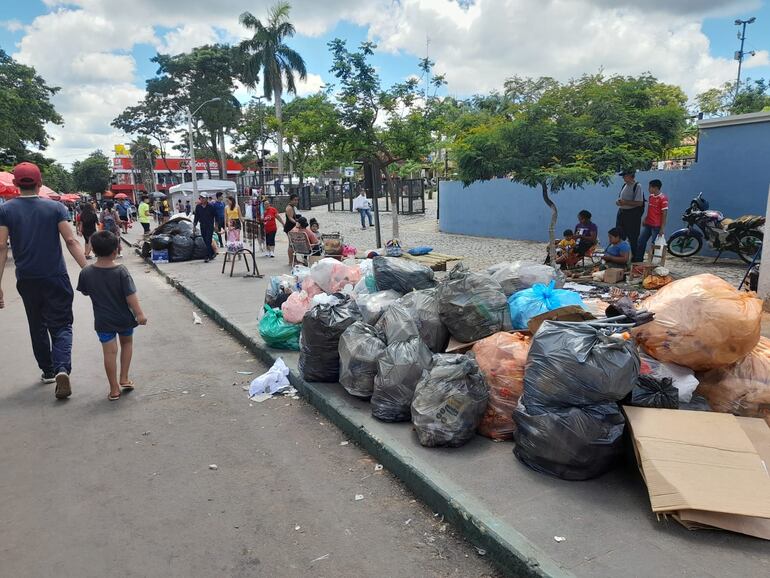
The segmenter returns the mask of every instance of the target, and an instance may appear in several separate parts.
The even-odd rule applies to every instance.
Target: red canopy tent
[[[0,171],[0,196],[7,198],[11,198],[19,196],[20,194],[17,187],[13,183],[13,173],[5,172]],[[44,185],[42,185],[39,194],[40,197],[51,198],[54,200],[59,200],[59,196],[55,191]]]

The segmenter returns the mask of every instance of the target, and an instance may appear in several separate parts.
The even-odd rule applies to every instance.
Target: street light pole
[[[752,17],[747,20],[735,19],[735,26],[742,26],[742,30],[738,37],[741,41],[740,50],[736,53],[735,57],[738,62],[738,68],[736,86],[734,98],[734,103],[737,98],[740,88],[740,82],[742,66],[742,62],[745,55],[744,49],[744,45],[746,37],[746,28],[747,24],[751,24],[756,21],[756,17]]]
[[[192,120],[194,115],[204,106],[212,102],[216,102],[222,99],[219,97],[215,97],[203,103],[192,112],[187,107],[188,132],[192,181],[194,199],[198,199],[197,173],[197,169],[194,148],[193,127]]]

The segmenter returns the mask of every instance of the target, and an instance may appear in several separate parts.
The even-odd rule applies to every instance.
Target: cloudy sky
[[[748,27],[746,50],[758,51],[743,64],[747,77],[770,77],[770,0],[292,0],[293,17],[299,33],[292,43],[307,60],[309,77],[300,92],[312,93],[330,78],[327,42],[334,37],[346,38],[352,46],[366,39],[376,40],[381,50],[374,61],[385,83],[398,81],[415,72],[417,60],[426,54],[426,39],[437,70],[446,74],[449,94],[464,96],[499,88],[506,77],[516,74],[527,76],[551,75],[561,79],[599,70],[630,74],[649,71],[662,80],[681,85],[690,95],[734,78],[737,67],[732,55],[738,48],[734,19],[756,16],[758,21]],[[33,65],[49,83],[63,88],[54,101],[66,124],[51,130],[55,140],[48,153],[67,166],[97,148],[109,151],[113,144],[128,141],[126,136],[115,132],[108,124],[122,110],[142,98],[145,80],[156,72],[149,60],[156,52],[176,53],[215,41],[238,42],[245,34],[238,24],[238,14],[247,9],[260,18],[273,0],[0,0],[0,47],[25,64]],[[249,95],[244,92],[238,96],[245,102]]]

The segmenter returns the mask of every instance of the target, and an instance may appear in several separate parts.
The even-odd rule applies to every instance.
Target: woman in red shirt
[[[276,208],[272,207],[269,200],[264,200],[264,213],[262,218],[266,240],[266,252],[264,256],[274,258],[275,242],[277,227],[276,220],[284,226],[284,222]]]

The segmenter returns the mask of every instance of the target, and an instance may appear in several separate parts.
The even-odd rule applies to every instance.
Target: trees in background
[[[87,158],[82,161],[76,161],[73,165],[72,173],[75,185],[77,190],[87,192],[92,194],[101,193],[108,189],[111,177],[110,161],[100,149],[90,154]]]
[[[255,89],[261,80],[264,97],[274,102],[276,116],[278,123],[278,163],[279,173],[283,173],[283,158],[282,97],[284,93],[293,94],[297,92],[296,79],[305,80],[307,76],[306,65],[300,54],[286,44],[285,40],[294,36],[296,27],[289,21],[290,3],[282,2],[270,8],[265,24],[248,11],[240,15],[240,23],[252,33],[252,37],[241,42],[239,49],[242,60],[242,79],[249,88]]]
[[[770,82],[764,79],[753,80],[749,78],[741,83],[741,88],[736,96],[736,82],[728,82],[718,88],[712,88],[697,95],[694,100],[694,108],[696,113],[702,112],[707,117],[716,117],[734,114],[742,114],[770,110]]]
[[[609,183],[618,170],[647,168],[654,159],[661,158],[666,149],[679,142],[685,125],[685,95],[678,87],[662,84],[650,75],[635,77],[597,75],[584,76],[564,84],[549,81],[543,90],[517,104],[510,117],[494,116],[487,122],[470,130],[458,140],[457,151],[460,177],[467,184],[477,180],[505,177],[541,190],[544,202],[550,207],[552,216],[549,228],[550,250],[554,249],[554,229],[558,215],[557,208],[550,195],[566,188],[580,188],[589,183]]]
[[[130,143],[130,152],[132,159],[134,170],[139,172],[143,184],[146,192],[150,193],[155,192],[155,183],[154,172],[156,161],[156,148],[147,136],[140,136]]]
[[[40,165],[42,175],[44,184],[58,193],[73,192],[76,190],[75,182],[72,174],[68,171],[59,163],[53,163]]]

